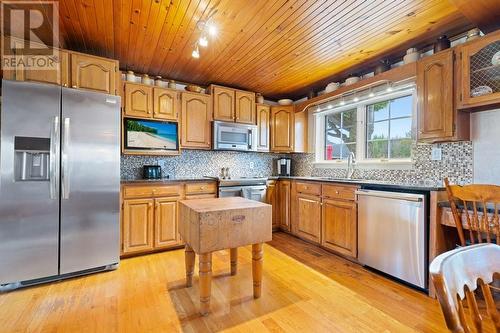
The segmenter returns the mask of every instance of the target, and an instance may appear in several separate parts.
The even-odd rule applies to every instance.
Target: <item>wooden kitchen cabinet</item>
[[[431,56],[424,58],[417,63],[418,127],[418,140],[426,142],[452,141],[469,139],[469,115],[461,112],[457,112],[454,101],[455,82],[454,77],[454,53],[453,49],[448,49]]]
[[[177,121],[178,120],[179,104],[179,94],[177,91],[169,89],[155,87],[153,90],[153,118],[157,119]]]
[[[300,112],[296,112],[294,115],[294,125],[295,123],[294,130],[294,152],[300,153],[304,153],[308,152],[308,114],[307,110]]]
[[[297,195],[295,203],[296,207],[294,219],[294,225],[292,229],[293,233],[299,237],[319,244],[321,239],[321,197],[317,196],[303,194],[299,193]]]
[[[345,201],[339,200],[323,199],[323,203],[321,212],[322,218],[322,236],[321,245],[326,248],[347,256],[355,258],[357,255],[357,214],[356,203],[353,201]]]
[[[271,119],[270,121],[271,127],[270,133],[271,135],[271,151],[276,152],[293,152],[294,148],[294,130],[295,126],[294,119],[294,108],[292,104],[291,106],[271,106]]]
[[[9,72],[13,73],[9,78],[8,71],[4,72],[8,74],[3,78],[20,81],[26,81],[44,83],[60,85],[66,87],[69,85],[68,77],[69,67],[69,56],[67,51],[60,50],[55,60],[54,64],[55,70],[38,70],[25,67],[21,65],[14,70]],[[34,56],[29,56],[25,55],[24,58],[26,63],[30,63],[30,58],[34,58]]]
[[[438,140],[452,137],[454,128],[454,118],[453,89],[454,85],[453,72],[453,50],[449,49],[425,58],[424,58],[417,63],[417,81],[418,103],[418,140]]]
[[[154,200],[150,198],[146,199],[128,199],[123,201],[122,232],[122,254],[129,254],[138,252],[151,251],[154,247],[153,235],[154,226],[153,222],[154,212],[154,207],[153,209]]]
[[[153,87],[145,85],[136,83],[131,83],[127,82],[125,84],[125,88],[124,101],[125,99],[124,114],[126,116],[133,117],[148,118],[152,118],[153,114]]]
[[[204,94],[183,92],[181,99],[181,143],[182,148],[207,149],[211,148],[211,118],[210,96]]]
[[[226,121],[233,122],[235,119],[235,93],[234,89],[218,86],[212,85],[210,88],[212,98],[213,108],[213,120]]]
[[[263,104],[257,104],[256,107],[257,129],[258,130],[257,149],[259,151],[269,151],[270,147],[270,106]]]
[[[500,72],[500,63],[495,62],[493,58],[500,50],[500,30],[462,45],[458,49],[458,60],[460,64],[459,68],[462,72],[459,78],[460,92],[458,100],[459,108],[470,109],[477,107],[484,107],[490,105],[496,105],[500,104],[500,82],[499,78]]]
[[[268,182],[268,185],[266,195],[266,203],[272,205],[272,223],[273,229],[275,229],[279,228],[280,224],[280,219],[279,196],[279,182],[275,181],[276,180],[272,180]]]
[[[71,74],[71,88],[84,89],[102,92],[109,94],[117,94],[117,82],[118,62],[114,60],[78,53],[70,52]]]
[[[280,180],[278,183],[279,188],[278,190],[279,206],[278,204],[279,210],[279,224],[280,228],[286,231],[291,231],[290,215],[291,213],[291,182],[286,180]]]
[[[154,245],[155,249],[165,248],[171,247],[179,244],[178,225],[178,198],[159,198],[155,200],[155,210],[154,217],[155,215],[154,236]]]
[[[235,96],[235,121],[239,123],[254,124],[256,123],[255,106],[255,93],[237,90],[236,89]]]

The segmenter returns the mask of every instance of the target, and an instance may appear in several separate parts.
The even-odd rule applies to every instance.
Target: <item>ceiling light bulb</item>
[[[208,45],[208,40],[205,36],[201,36],[203,37],[200,37],[199,41],[199,45],[203,47],[207,47]]]
[[[370,92],[369,97],[373,97],[376,95],[372,92]]]
[[[328,109],[331,109],[332,107],[332,105],[328,105]]]
[[[345,105],[345,102],[342,100],[340,103],[340,105]]]
[[[192,53],[192,57],[198,59],[200,56],[199,49],[197,48],[193,50]]]
[[[356,102],[360,101],[359,100],[359,98],[358,97],[354,97],[353,101]]]
[[[217,33],[217,28],[212,24],[211,23],[208,27],[208,32],[211,36],[215,36]]]

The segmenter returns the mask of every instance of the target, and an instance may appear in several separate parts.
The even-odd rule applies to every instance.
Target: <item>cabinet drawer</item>
[[[192,183],[187,183],[186,186],[186,195],[192,194],[211,193],[216,193],[217,189],[217,186],[215,182],[196,182]]]
[[[356,187],[348,186],[334,185],[324,184],[322,188],[322,196],[327,198],[338,199],[350,200],[354,201],[355,199],[355,193]]]
[[[313,195],[317,195],[317,196],[321,195],[321,184],[317,183],[301,182],[296,182],[296,189],[298,193],[308,194]]]
[[[187,200],[196,199],[204,199],[211,198],[215,198],[218,196],[214,193],[209,193],[207,194],[198,194],[186,195],[185,199]]]
[[[132,186],[124,187],[124,198],[139,197],[147,197],[170,196],[176,196],[180,195],[181,191],[180,185],[168,185],[164,186]]]

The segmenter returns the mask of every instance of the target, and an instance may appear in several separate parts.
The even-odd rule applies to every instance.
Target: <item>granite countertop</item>
[[[327,177],[288,176],[269,176],[268,180],[278,180],[282,179],[327,182],[345,184],[358,185],[362,188],[369,189],[392,190],[432,191],[444,190],[444,187],[428,185],[423,183],[421,184],[397,183],[378,180],[350,179],[339,179]],[[120,184],[139,184],[143,183],[152,184],[160,184],[180,182],[218,181],[215,177],[207,177],[180,177],[156,179],[122,179]]]
[[[168,177],[170,178],[152,179],[123,179],[121,180],[121,184],[138,184],[142,183],[153,184],[160,184],[180,182],[186,182],[213,181],[217,181],[217,179],[213,177]]]
[[[312,177],[290,176],[273,176],[268,179],[276,179],[274,180],[283,179],[298,180],[313,181],[326,182],[359,185],[363,188],[371,188],[375,189],[388,190],[403,190],[426,191],[437,191],[444,190],[443,186],[428,185],[423,183],[421,184],[399,183],[390,182],[378,180],[350,179],[341,179],[326,177]]]

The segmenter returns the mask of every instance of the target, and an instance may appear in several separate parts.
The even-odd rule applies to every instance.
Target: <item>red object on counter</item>
[[[326,160],[332,160],[333,158],[333,145],[327,145],[326,148]]]

